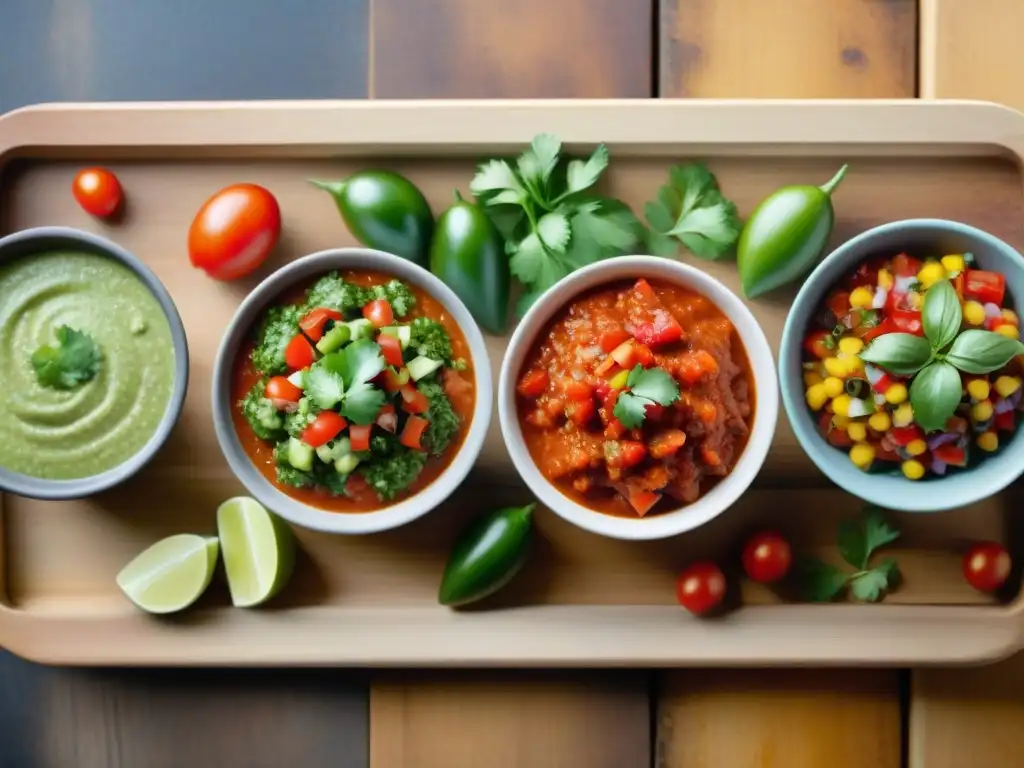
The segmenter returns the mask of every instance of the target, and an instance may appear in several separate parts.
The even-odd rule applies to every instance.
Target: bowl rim
[[[1020,440],[1016,450],[1012,454],[1000,453],[981,477],[977,474],[988,462],[967,472],[920,481],[910,481],[901,477],[863,473],[859,469],[857,476],[845,471],[836,474],[833,454],[841,456],[841,452],[829,445],[808,425],[809,417],[804,399],[802,378],[786,364],[792,359],[801,359],[800,342],[807,320],[797,317],[809,314],[834,281],[826,282],[828,271],[861,263],[866,256],[854,257],[856,252],[875,239],[895,232],[940,231],[977,240],[993,251],[1002,253],[1024,273],[1024,256],[1009,243],[982,229],[956,220],[937,218],[914,218],[886,222],[863,231],[833,249],[803,281],[784,323],[779,353],[778,375],[784,410],[799,445],[819,470],[843,490],[869,503],[910,513],[935,513],[963,507],[992,496],[1010,485],[1021,473],[994,470],[1000,459],[1008,460],[1024,469],[1024,440]],[[942,483],[942,494],[926,492],[935,489]],[[847,477],[855,477],[859,482],[847,481]]]
[[[55,242],[65,242],[69,248],[84,248],[87,252],[119,262],[131,270],[142,282],[158,302],[170,326],[175,365],[173,387],[164,414],[150,438],[133,456],[113,468],[91,476],[66,480],[54,480],[34,477],[0,467],[0,490],[28,498],[52,501],[77,499],[92,496],[122,483],[137,473],[153,459],[168,439],[182,412],[188,388],[190,365],[187,334],[173,298],[153,270],[138,257],[112,240],[77,228],[61,226],[42,226],[20,230],[0,238],[0,263],[5,263],[4,251],[13,246],[31,248],[32,241],[41,241],[40,249],[53,250]],[[20,254],[12,258],[21,258],[27,254]]]
[[[769,342],[759,324],[743,301],[720,281],[699,269],[675,260],[645,255],[629,255],[594,263],[574,272],[542,295],[531,307],[516,328],[508,345],[499,378],[498,409],[502,434],[516,469],[538,500],[565,520],[589,532],[617,539],[648,540],[671,537],[696,529],[730,508],[748,489],[764,463],[774,436],[778,417],[778,385],[774,360]],[[641,277],[659,279],[691,289],[713,302],[732,322],[743,344],[750,366],[756,393],[754,420],[748,441],[732,472],[692,504],[644,518],[617,517],[590,509],[569,498],[541,474],[526,446],[518,416],[514,383],[539,334],[547,328],[553,319],[584,292],[607,284]]]
[[[422,517],[442,504],[465,480],[481,452],[489,429],[493,399],[491,364],[483,334],[464,304],[446,284],[423,267],[396,255],[365,247],[339,247],[320,250],[289,262],[262,280],[240,304],[224,332],[215,357],[211,388],[213,419],[217,441],[231,470],[246,489],[265,507],[298,526],[322,532],[352,535],[371,534],[399,527]],[[285,290],[306,279],[345,269],[378,272],[416,285],[441,304],[460,328],[469,346],[475,377],[475,404],[468,431],[458,452],[440,475],[418,492],[382,509],[365,512],[335,512],[308,505],[284,493],[260,473],[242,447],[232,419],[231,385],[238,348],[262,312],[272,305]]]

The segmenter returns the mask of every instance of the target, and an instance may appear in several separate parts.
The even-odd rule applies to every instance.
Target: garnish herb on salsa
[[[93,379],[99,372],[102,361],[102,354],[97,342],[88,334],[65,325],[56,330],[57,345],[44,345],[35,350],[31,356],[31,362],[39,384],[52,389],[72,389]]]
[[[707,299],[678,286],[640,279],[634,283],[612,284],[577,298],[557,317],[527,359],[518,381],[519,411],[528,448],[541,471],[559,489],[589,507],[609,514],[642,515],[692,502],[734,466],[747,441],[754,395],[748,361],[730,321]]]
[[[461,374],[468,364],[456,354],[453,334],[457,333],[460,352],[466,347],[461,335],[436,302],[400,281],[331,273],[318,280],[299,301],[269,308],[259,330],[256,346],[243,358],[239,386],[239,415],[258,441],[267,446],[253,445],[253,459],[273,467],[276,483],[294,493],[297,488],[317,493],[311,501],[322,506],[331,496],[375,509],[435,477],[451,458],[472,409],[472,382]],[[342,503],[326,505],[347,511],[350,507]]]

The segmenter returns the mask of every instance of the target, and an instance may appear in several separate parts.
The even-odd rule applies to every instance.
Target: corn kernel
[[[875,457],[875,451],[874,447],[866,443],[858,443],[852,447],[849,454],[852,462],[858,467],[862,469],[866,469],[870,467]]]
[[[873,300],[873,292],[867,288],[862,286],[854,289],[851,293],[849,299],[851,307],[866,309],[871,308]]]
[[[965,269],[965,262],[962,255],[949,255],[942,257],[941,262],[942,265],[949,274],[961,272]]]
[[[933,261],[925,264],[919,271],[917,275],[917,279],[923,288],[927,289],[939,281],[946,279],[947,275],[946,270],[941,263]]]
[[[887,402],[894,405],[898,405],[905,402],[908,396],[908,391],[905,385],[901,383],[894,383],[885,391],[884,395]]]
[[[923,464],[915,459],[910,459],[902,463],[901,468],[906,478],[912,480],[919,480],[925,475],[925,468]]]
[[[919,311],[923,308],[924,298],[924,294],[916,291],[908,293],[908,301],[911,308]]]
[[[823,382],[826,394],[830,398],[834,398],[841,394],[845,391],[845,386],[843,380],[839,378],[830,376],[826,379]]]
[[[983,379],[974,379],[967,384],[967,391],[971,398],[976,401],[982,401],[988,399],[990,392],[990,386],[988,381]]]
[[[884,411],[879,411],[869,416],[868,424],[872,430],[880,433],[888,431],[892,425],[892,420],[889,414]]]
[[[975,326],[980,326],[984,324],[986,318],[984,308],[979,302],[973,301],[966,301],[963,306],[963,317],[968,324]]]
[[[892,273],[885,269],[880,269],[878,272],[877,281],[879,287],[888,291],[894,286],[894,279]]]
[[[999,395],[1003,397],[1008,397],[1016,392],[1021,386],[1021,379],[1017,377],[1006,376],[1004,375],[997,378],[994,384],[994,388]]]
[[[852,399],[848,394],[842,394],[832,400],[832,404],[833,412],[839,416],[847,417]]]
[[[848,416],[833,415],[832,424],[838,430],[846,431],[850,425],[851,421]]]
[[[853,422],[848,425],[847,433],[850,439],[855,442],[863,442],[867,437],[867,428],[863,422]]]
[[[808,388],[816,384],[822,383],[824,379],[820,374],[814,371],[808,371],[803,374],[804,385]]]
[[[927,451],[927,443],[922,439],[916,439],[908,443],[905,450],[912,456],[919,456],[923,454]]]
[[[806,394],[806,400],[810,408],[814,411],[818,411],[823,408],[828,399],[825,389],[824,384],[815,384],[807,389]]]
[[[1006,321],[1018,326],[1019,327],[1020,322],[1017,314],[1013,310],[1009,309],[1002,309],[1001,314],[1002,318]]]
[[[863,376],[865,371],[864,363],[859,356],[853,355],[846,358],[847,376]]]
[[[841,338],[838,343],[839,351],[848,355],[857,355],[864,349],[864,342],[859,338],[852,336]]]
[[[836,357],[824,358],[823,365],[828,375],[839,378],[843,378],[846,373],[847,367],[845,362]]]
[[[905,402],[897,407],[892,418],[893,424],[898,427],[908,426],[913,420],[913,410],[910,403]]]
[[[979,435],[976,441],[978,447],[987,452],[993,452],[998,448],[999,442],[996,433],[992,432],[986,432],[980,435]]]
[[[1019,339],[1020,333],[1018,327],[1009,323],[1005,323],[995,327],[995,332],[1011,339]]]
[[[979,423],[983,423],[992,418],[993,412],[993,404],[988,400],[983,400],[973,405],[971,409],[971,417],[974,422]]]

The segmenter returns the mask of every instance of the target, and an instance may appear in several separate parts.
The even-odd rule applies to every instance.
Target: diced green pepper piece
[[[371,321],[365,318],[358,318],[344,323],[350,330],[351,336],[349,341],[356,341],[360,339],[369,337],[371,335],[373,328]]]
[[[336,351],[348,342],[352,337],[352,330],[347,324],[339,323],[333,327],[317,342],[316,347],[319,352],[325,355]]]

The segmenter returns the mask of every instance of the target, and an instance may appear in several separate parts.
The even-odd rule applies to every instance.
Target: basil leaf
[[[912,334],[902,333],[889,333],[877,337],[859,355],[862,360],[876,365],[895,375],[912,375],[928,364],[932,354],[931,346],[927,339]]]
[[[947,421],[954,413],[963,396],[963,389],[960,373],[948,362],[936,361],[921,370],[913,379],[910,389],[910,399],[915,421],[927,432],[944,428]]]
[[[925,335],[935,350],[941,350],[953,342],[962,323],[962,311],[959,299],[952,285],[946,280],[942,280],[932,285],[925,295],[922,311],[922,322]]]
[[[960,370],[972,374],[985,374],[1003,367],[1018,355],[1024,354],[1024,345],[1019,340],[1011,339],[995,332],[971,329],[963,332],[957,337],[945,358],[950,363]]]

